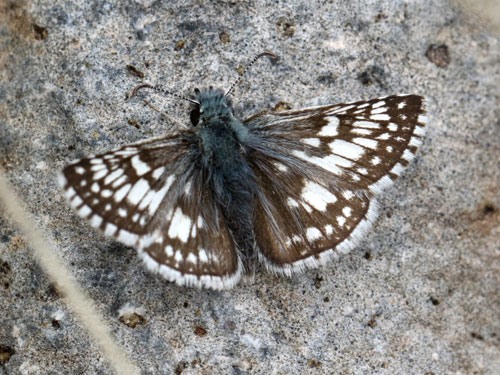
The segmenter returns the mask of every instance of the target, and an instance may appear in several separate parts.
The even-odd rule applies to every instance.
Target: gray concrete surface
[[[75,276],[108,321],[118,342],[146,374],[479,374],[500,374],[500,121],[500,48],[498,38],[448,1],[301,1],[281,2],[249,1],[187,2],[133,1],[4,1],[0,3],[0,163],[36,220]],[[238,68],[263,49],[277,53],[282,59],[275,66],[264,60],[255,65],[233,96],[237,112],[243,118],[283,101],[296,108],[401,93],[417,93],[427,96],[430,121],[426,138],[418,158],[399,181],[381,197],[382,214],[362,245],[328,266],[287,279],[259,270],[253,282],[222,293],[175,287],[147,271],[133,250],[97,234],[70,210],[56,184],[55,175],[68,161],[153,135],[160,135],[170,124],[138,100],[124,102],[125,93],[143,80],[189,95],[193,88],[211,85],[227,88],[238,75]],[[39,267],[14,223],[0,211],[0,374],[112,374],[110,366]],[[185,103],[150,95],[156,105],[182,121],[188,121]],[[146,76],[141,79],[126,66],[133,65]]]

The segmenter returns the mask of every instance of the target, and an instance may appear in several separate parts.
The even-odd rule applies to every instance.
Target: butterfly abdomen
[[[255,192],[256,190],[255,177],[245,160],[235,164],[232,169],[227,169],[215,172],[220,175],[221,184],[213,187],[216,192],[216,199],[220,205],[224,218],[232,237],[239,255],[248,273],[253,271],[254,259],[255,237],[253,227],[253,219],[255,208]]]

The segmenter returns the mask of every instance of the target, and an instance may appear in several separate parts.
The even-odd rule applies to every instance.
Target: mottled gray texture
[[[500,228],[499,224],[500,190],[499,105],[500,54],[499,41],[446,1],[357,1],[229,2],[163,2],[146,0],[133,2],[62,1],[0,2],[0,164],[67,265],[109,322],[118,341],[146,374],[494,374],[500,373]],[[125,68],[131,63],[151,82],[187,95],[196,87],[212,85],[228,88],[237,75],[237,67],[265,49],[280,55],[281,61],[274,66],[264,59],[256,64],[232,97],[242,118],[283,101],[295,108],[400,93],[415,93],[427,96],[430,122],[426,139],[417,159],[400,180],[381,197],[381,216],[361,246],[327,267],[288,279],[258,270],[254,282],[223,292],[202,291],[177,287],[148,272],[132,250],[99,235],[71,212],[56,185],[55,174],[68,161],[153,135],[160,135],[170,124],[138,100],[124,101],[126,92],[142,81]],[[40,269],[13,222],[0,213],[0,374],[111,374],[110,367]],[[160,108],[183,121],[189,121],[185,103],[149,95]],[[425,56],[430,45],[447,45],[450,63],[440,68]]]

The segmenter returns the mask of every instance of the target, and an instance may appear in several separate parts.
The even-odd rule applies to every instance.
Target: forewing
[[[152,139],[126,146],[107,153],[79,160],[67,166],[60,176],[60,182],[71,205],[80,216],[88,220],[91,225],[127,245],[136,247],[150,269],[159,272],[169,280],[179,284],[219,289],[233,286],[240,278],[242,267],[218,207],[214,204],[209,186],[202,181],[203,177],[197,163],[199,156],[190,140],[191,134],[186,133],[173,136]]]
[[[393,96],[365,101],[256,116],[246,121],[251,135],[251,160],[260,188],[255,217],[255,230],[261,257],[267,266],[275,271],[288,273],[308,267],[313,267],[340,252],[350,250],[369,228],[376,215],[376,203],[373,196],[392,183],[413,158],[422,140],[426,121],[423,98],[415,95]]]

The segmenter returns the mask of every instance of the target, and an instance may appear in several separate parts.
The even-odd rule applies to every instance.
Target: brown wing
[[[60,176],[60,182],[71,205],[80,216],[88,220],[91,225],[127,245],[135,247],[150,269],[160,273],[166,278],[178,284],[218,289],[231,287],[237,283],[242,273],[242,265],[218,207],[213,202],[210,188],[201,181],[201,172],[197,169],[196,156],[190,146],[189,137],[188,133],[174,136],[152,139],[126,146],[107,153],[79,160],[66,167]]]
[[[289,273],[309,267],[314,267],[339,253],[350,250],[366,232],[376,216],[376,203],[373,196],[392,183],[413,158],[422,140],[426,120],[423,97],[410,95],[406,96],[393,96],[366,101],[257,116],[246,121],[250,131],[257,139],[252,154],[252,164],[261,189],[255,218],[255,231],[262,261],[271,269],[278,272]]]

